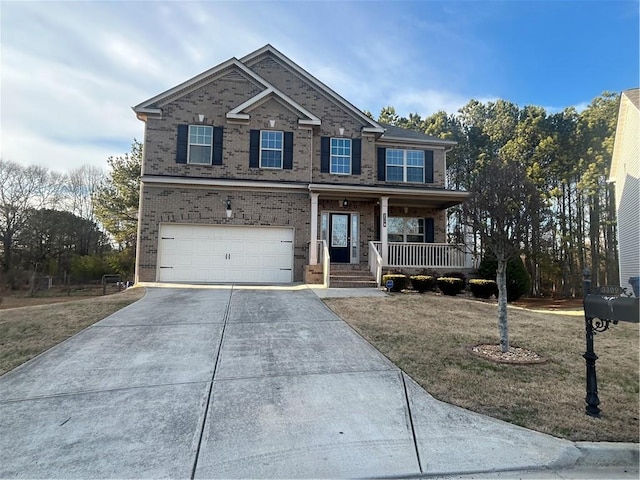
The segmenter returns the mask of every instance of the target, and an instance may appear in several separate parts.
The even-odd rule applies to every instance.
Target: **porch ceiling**
[[[310,184],[309,192],[319,194],[320,198],[343,199],[363,201],[379,201],[381,197],[388,197],[389,206],[423,207],[445,209],[460,204],[470,196],[470,192],[442,189],[432,189],[379,187],[348,185]]]

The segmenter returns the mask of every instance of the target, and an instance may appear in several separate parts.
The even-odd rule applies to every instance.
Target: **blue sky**
[[[14,2],[0,1],[1,59],[0,121],[2,158],[26,165],[38,164],[62,173],[85,164],[106,168],[106,157],[128,152],[133,138],[143,139],[143,125],[129,108],[234,56],[239,58],[269,43],[359,108],[378,114],[382,106],[393,105],[401,116],[415,111],[424,117],[442,109],[451,114],[472,99],[487,101],[501,98],[521,105],[541,105],[551,112],[570,106],[581,109],[604,91],[620,91],[639,86],[639,1],[398,1],[314,2],[310,1],[208,2],[111,1],[107,2]]]

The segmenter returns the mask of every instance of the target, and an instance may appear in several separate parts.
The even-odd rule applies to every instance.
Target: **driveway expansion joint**
[[[344,320],[337,318],[339,319],[324,319],[304,320],[300,321],[296,320],[288,320],[266,321],[242,321],[234,320],[229,323],[234,325],[239,324],[247,325],[245,324],[259,325],[263,325],[267,324],[271,325],[288,324],[311,324],[322,323],[341,322]]]
[[[424,471],[422,465],[415,427],[411,410],[411,406],[407,389],[405,374],[401,369],[400,374],[403,388],[405,405],[407,410],[408,418],[410,425],[411,433],[416,455],[419,469],[422,474]]]
[[[194,382],[177,382],[169,383],[149,384],[121,387],[102,389],[76,391],[37,396],[21,397],[12,399],[0,400],[0,404],[9,404],[13,403],[48,399],[69,397],[87,395],[134,390],[142,389],[167,387],[183,385],[191,385],[208,384],[212,382],[208,381],[196,381]]]
[[[102,329],[113,328],[125,328],[148,327],[166,327],[185,326],[208,325],[221,325],[225,322],[221,322],[198,322],[176,323],[168,323],[156,324],[152,323],[138,324],[107,324],[103,325],[95,324],[87,328],[98,328]]]
[[[195,457],[190,476],[191,480],[195,478],[200,453],[202,446],[208,412],[211,402],[215,377],[219,363],[226,329],[230,313],[231,302],[233,297],[233,288],[232,286],[223,317],[222,329],[218,345],[217,352],[211,377],[210,383],[204,408],[204,413],[202,416],[202,421],[199,427],[200,431]]]
[[[391,367],[380,369],[356,370],[325,371],[313,372],[294,373],[282,374],[271,374],[251,376],[226,377],[213,379],[213,383],[232,381],[268,378],[278,378],[301,377],[324,375],[343,375],[363,373],[381,373],[397,371],[397,368]]]

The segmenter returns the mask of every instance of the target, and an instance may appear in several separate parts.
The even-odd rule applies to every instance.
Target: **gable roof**
[[[320,90],[328,97],[347,110],[355,117],[360,119],[368,125],[361,130],[365,133],[373,133],[380,136],[378,140],[398,141],[447,146],[454,146],[457,142],[442,139],[411,130],[377,122],[366,115],[352,104],[269,44],[263,47],[243,57],[239,60],[234,57],[192,78],[133,107],[133,111],[137,114],[162,116],[162,104],[187,94],[205,84],[212,82],[227,71],[235,68],[258,85],[264,89],[258,94],[227,112],[226,117],[231,120],[246,120],[250,118],[248,112],[270,99],[274,98],[281,103],[295,111],[299,112],[304,118],[299,119],[298,124],[312,126],[321,125],[321,119],[286,95],[272,84],[252,70],[250,66],[255,64],[268,55],[272,56]]]
[[[457,142],[443,139],[412,130],[406,129],[388,124],[380,123],[381,126],[385,129],[385,133],[381,136],[379,140],[387,140],[392,141],[396,140],[401,141],[411,141],[421,143],[436,144],[446,146],[453,146],[457,144]]]
[[[640,88],[636,88],[634,89],[629,89],[622,92],[622,95],[627,97],[636,108],[636,109],[640,110]]]
[[[624,128],[630,119],[631,115],[635,115],[636,118],[640,117],[640,88],[624,90],[621,94],[615,135],[614,140],[614,146],[610,170],[609,181],[614,182],[618,174],[619,165],[622,160],[621,158],[623,154],[621,150],[625,135],[629,135],[628,128]],[[632,133],[637,136],[637,131]],[[640,161],[636,157],[636,162]]]
[[[213,81],[226,71],[233,68],[239,69],[246,76],[264,89],[258,94],[227,112],[227,119],[245,120],[250,117],[245,113],[270,98],[274,98],[306,117],[298,121],[302,125],[320,125],[322,120],[286,95],[265,79],[250,69],[248,65],[259,60],[265,55],[270,54],[312,84],[323,91],[326,96],[332,99],[356,117],[364,121],[368,126],[363,128],[363,132],[382,134],[385,129],[331,89],[289,59],[269,44],[263,47],[251,53],[239,60],[234,57],[192,78],[133,107],[133,111],[140,115],[162,115],[162,104],[187,94],[203,85]]]
[[[272,55],[285,65],[309,82],[321,90],[329,97],[348,110],[358,118],[365,122],[370,126],[364,128],[363,131],[374,133],[383,133],[384,129],[381,125],[369,117],[329,87],[288,58],[271,45],[268,44],[263,47],[241,58],[240,61],[245,65],[250,66],[258,62],[264,56],[268,54]]]
[[[170,99],[178,98],[189,93],[195,89],[216,79],[222,73],[229,69],[234,68],[238,69],[248,77],[256,82],[265,89],[274,88],[267,82],[248,68],[234,57],[198,75],[133,107],[134,112],[160,115],[162,113],[160,105]]]
[[[298,120],[301,125],[321,125],[320,119],[283,93],[243,64],[234,57],[150,99],[132,108],[138,114],[162,115],[161,104],[187,94],[199,87],[214,80],[231,68],[237,68],[249,78],[265,89],[261,92],[227,113],[227,118],[245,120],[249,119],[249,115],[242,112],[258,105],[268,97],[276,97],[287,106],[302,114],[307,118]]]
[[[227,119],[245,120],[249,120],[249,114],[242,112],[247,112],[257,107],[263,103],[274,97],[278,99],[287,106],[298,112],[303,114],[308,119],[299,119],[299,124],[304,125],[321,125],[321,120],[303,107],[278,90],[273,87],[269,87],[230,111],[226,115]]]

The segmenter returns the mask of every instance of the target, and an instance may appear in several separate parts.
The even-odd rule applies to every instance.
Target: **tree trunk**
[[[618,257],[617,234],[617,224],[615,200],[615,193],[613,184],[607,184],[606,189],[607,231],[607,236],[605,246],[607,280],[607,284],[619,286],[619,268]]]
[[[3,249],[2,270],[7,273],[11,268],[12,258],[12,236],[10,232],[6,232],[6,233],[3,239]]]
[[[600,267],[600,223],[599,198],[597,194],[593,194],[591,198],[589,213],[589,233],[591,257],[591,263],[592,279],[595,279],[595,286],[602,285]]]
[[[586,267],[585,242],[585,221],[584,214],[585,208],[583,196],[578,191],[576,197],[577,203],[576,240],[575,245],[577,246],[578,264],[578,270],[577,275],[574,276],[574,284],[576,291],[582,291],[582,286],[580,280],[582,274]]]
[[[506,267],[508,262],[503,258],[499,258],[497,268],[496,281],[498,288],[498,323],[500,338],[500,344],[502,352],[506,353],[509,349],[508,328],[507,305]]]
[[[571,191],[563,181],[562,183],[562,196],[560,206],[561,210],[560,227],[561,240],[560,245],[560,260],[562,280],[561,281],[561,291],[563,297],[569,297],[571,293],[570,279],[571,275],[570,256],[569,252],[570,246],[570,242],[568,238],[568,232],[570,228],[568,224],[570,221],[569,217],[570,213],[567,212],[567,204],[571,201],[567,199],[568,195],[567,190]]]
[[[540,234],[540,216],[537,211],[532,213],[531,232],[531,284],[530,293],[534,296],[539,296],[541,289],[540,281],[539,262],[540,244],[539,240]]]

